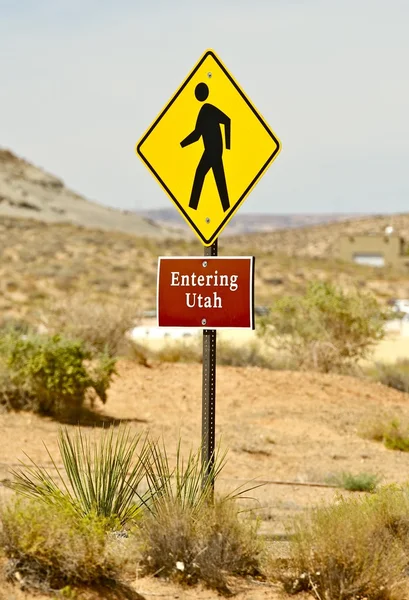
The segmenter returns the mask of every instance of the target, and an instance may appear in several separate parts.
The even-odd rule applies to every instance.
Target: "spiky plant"
[[[171,464],[164,444],[157,441],[149,441],[150,448],[145,465],[147,482],[149,490],[149,495],[152,501],[146,506],[154,516],[176,506],[182,511],[189,511],[193,518],[207,505],[213,501],[214,485],[218,477],[225,465],[227,452],[221,450],[219,445],[209,463],[202,461],[201,450],[190,451],[186,459],[183,458],[180,440],[177,447],[175,465]],[[260,486],[256,485],[247,488],[240,486],[218,500],[222,502],[239,498],[244,498],[246,493]]]
[[[132,435],[129,428],[120,426],[117,431],[113,428],[103,431],[99,440],[83,434],[79,427],[71,435],[67,429],[60,429],[58,436],[58,446],[63,468],[59,468],[54,458],[46,446],[46,450],[56,473],[52,474],[46,467],[37,464],[27,456],[29,463],[21,462],[20,469],[11,471],[15,479],[10,485],[16,492],[49,504],[70,504],[81,518],[92,513],[105,519],[112,526],[123,525],[136,518],[147,501],[147,495],[139,493],[140,484],[145,475],[145,465],[148,461],[148,456],[151,451],[151,445],[142,434]]]

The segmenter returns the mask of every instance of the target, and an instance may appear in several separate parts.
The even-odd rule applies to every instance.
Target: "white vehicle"
[[[396,312],[404,313],[408,314],[409,312],[409,300],[407,299],[397,299],[399,300],[395,300],[393,306],[392,305],[392,310]]]
[[[170,328],[150,326],[137,326],[131,330],[130,335],[131,339],[135,340],[164,339],[164,338],[177,339],[190,338],[196,336],[200,330],[195,328]]]

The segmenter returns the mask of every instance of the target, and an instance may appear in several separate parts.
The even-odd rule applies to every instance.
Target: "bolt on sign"
[[[157,305],[158,325],[165,327],[194,327],[206,329],[233,328],[245,328],[254,329],[254,257],[206,257],[202,258],[196,257],[159,257],[158,268]]]
[[[277,137],[215,53],[209,49],[204,54],[136,146],[136,152],[171,199],[187,222],[205,246],[212,244],[242,204],[249,193],[279,153],[281,144]]]

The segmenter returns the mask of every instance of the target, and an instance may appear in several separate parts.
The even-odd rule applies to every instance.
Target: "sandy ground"
[[[362,439],[358,434],[361,424],[385,413],[409,421],[409,396],[375,383],[342,376],[264,370],[259,368],[217,367],[217,411],[216,434],[223,448],[229,449],[227,464],[218,483],[218,490],[232,489],[251,480],[264,481],[263,487],[254,491],[249,506],[256,506],[262,519],[262,532],[272,539],[283,534],[288,518],[312,505],[333,499],[339,490],[305,484],[324,483],[329,475],[347,471],[356,474],[363,472],[378,474],[384,483],[407,481],[409,469],[409,455],[388,450],[378,443]],[[101,417],[127,422],[134,432],[149,430],[155,435],[163,436],[170,456],[175,456],[179,437],[185,452],[199,446],[201,431],[201,365],[163,364],[148,368],[129,362],[121,362],[106,405],[99,408]],[[24,458],[24,452],[41,464],[50,463],[43,444],[56,456],[58,422],[27,414],[0,414],[0,481],[9,478],[9,468]],[[184,598],[212,598],[214,594],[206,590],[199,591],[174,588],[156,580],[136,581],[135,590],[143,590],[143,597]],[[272,587],[247,584],[238,599],[279,598]],[[0,497],[9,495],[6,488],[0,486]],[[17,600],[25,596],[5,596]]]
[[[387,414],[409,421],[409,396],[378,384],[353,378],[333,375],[271,371],[255,368],[217,367],[217,438],[229,451],[227,464],[218,483],[219,491],[232,489],[251,480],[265,482],[262,487],[254,491],[248,505],[257,508],[262,519],[262,531],[271,539],[282,536],[288,518],[312,505],[333,499],[339,493],[336,489],[305,484],[323,483],[329,475],[347,471],[355,474],[365,472],[378,474],[384,483],[407,481],[409,469],[409,455],[388,450],[378,443],[362,439],[358,434],[360,426],[378,415]],[[148,368],[129,362],[121,362],[106,405],[99,407],[100,417],[125,421],[134,432],[150,430],[153,435],[163,436],[170,456],[175,456],[177,443],[181,438],[183,451],[198,447],[201,434],[201,365],[163,364]],[[40,464],[50,464],[43,444],[56,456],[58,423],[50,419],[24,414],[0,414],[0,481],[9,478],[9,468],[24,458],[24,452]],[[211,598],[215,595],[207,590],[184,590],[156,580],[136,581],[135,587],[144,597],[181,598]],[[238,599],[279,598],[273,587],[246,583]],[[31,596],[10,595],[4,597],[17,600]],[[8,496],[6,488],[0,486],[0,496]],[[99,435],[101,428],[96,428],[95,435]]]

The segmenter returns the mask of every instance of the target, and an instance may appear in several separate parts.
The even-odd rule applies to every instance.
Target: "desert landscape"
[[[129,215],[94,204],[72,193],[60,182],[56,188],[46,182],[56,179],[5,150],[0,152],[0,181],[7,181],[0,207],[3,215],[0,223],[1,277],[0,309],[3,317],[23,317],[29,321],[40,321],[43,311],[66,296],[86,291],[88,297],[116,301],[137,300],[136,319],[145,311],[154,309],[156,304],[156,269],[158,256],[197,256],[203,254],[203,248],[199,242],[135,215]],[[331,281],[346,289],[356,286],[374,293],[383,304],[392,298],[409,298],[409,286],[406,270],[389,267],[381,269],[338,261],[330,252],[341,234],[373,231],[381,233],[386,225],[393,224],[398,232],[409,238],[409,215],[390,215],[293,228],[240,236],[221,236],[218,254],[229,256],[252,255],[256,256],[255,287],[255,306],[269,306],[273,300],[287,294],[301,294],[310,280]],[[27,209],[22,198],[27,196],[38,206],[38,210]],[[65,206],[65,213],[57,213],[51,209],[58,201]]]
[[[130,347],[129,332],[136,326],[152,327],[156,321],[145,318],[155,307],[157,257],[161,255],[202,255],[203,249],[197,241],[181,238],[175,231],[139,217],[114,212],[105,219],[107,210],[70,193],[62,183],[4,150],[0,156],[0,175],[3,179],[0,224],[1,319],[4,332],[10,326],[54,333],[59,322],[63,332],[69,332],[70,320],[85,330],[94,308],[104,326],[123,310],[127,348],[117,351],[115,373],[107,390],[106,405],[98,400],[74,418],[37,414],[31,411],[3,409],[0,413],[0,497],[4,503],[14,497],[10,487],[12,472],[29,459],[54,472],[63,467],[58,458],[58,436],[62,426],[73,436],[78,429],[98,440],[110,426],[125,425],[132,434],[148,433],[164,442],[170,461],[176,461],[179,440],[183,456],[200,447],[202,369],[199,355],[194,358],[185,352],[190,343],[197,346],[197,337],[175,351],[170,340],[161,340],[149,349],[149,343]],[[395,422],[409,427],[409,395],[391,382],[386,385],[372,373],[374,365],[406,360],[409,348],[409,339],[392,332],[373,347],[374,353],[352,374],[327,373],[277,366],[261,338],[252,332],[220,332],[219,339],[227,356],[217,368],[216,438],[227,453],[226,465],[216,481],[216,493],[222,495],[241,486],[258,486],[239,502],[242,510],[250,510],[259,522],[258,536],[266,543],[266,554],[287,560],[293,517],[340,500],[367,497],[370,488],[348,489],[344,479],[371,481],[375,486],[404,485],[407,481],[409,454],[386,446],[366,430]],[[381,229],[389,222],[405,234],[409,223],[409,215],[366,218],[221,238],[220,254],[256,256],[255,305],[268,307],[288,295],[302,298],[312,280],[336,285],[346,294],[355,289],[372,293],[384,309],[392,298],[409,297],[407,273],[389,268],[380,269],[343,263],[331,257],[331,249],[341,231],[353,233]],[[88,588],[67,591],[67,597],[90,600],[102,598],[216,598],[220,592],[205,586],[188,587],[135,570],[128,575],[126,591]],[[268,576],[236,579],[229,590],[239,600],[288,599],[281,583]],[[55,597],[32,592],[17,573],[1,580],[0,598],[17,600]],[[70,297],[89,307],[81,325],[70,312]],[[253,344],[257,347],[251,363],[242,358]],[[316,598],[311,590],[298,597]],[[66,212],[55,211],[60,201]]]

